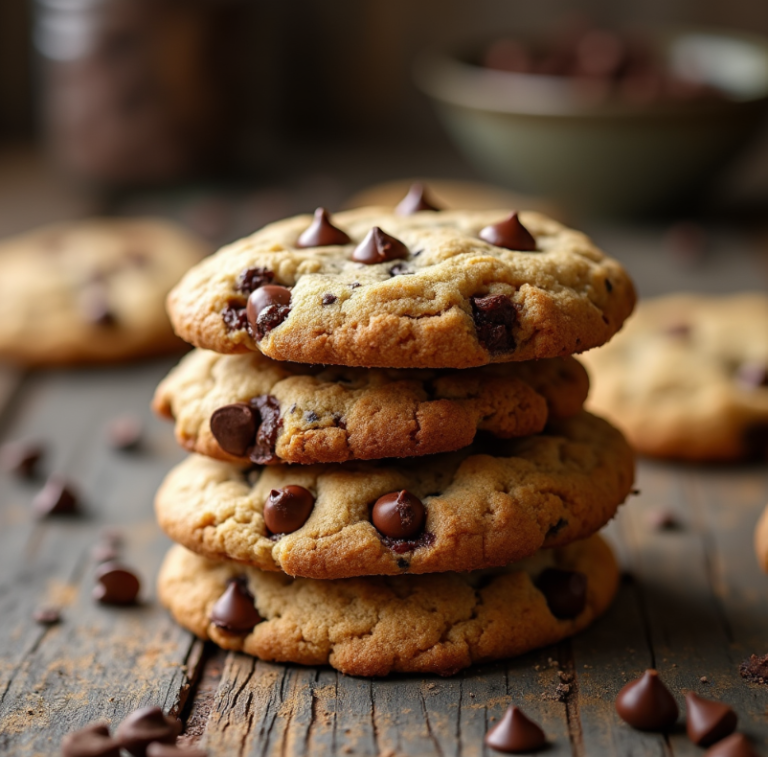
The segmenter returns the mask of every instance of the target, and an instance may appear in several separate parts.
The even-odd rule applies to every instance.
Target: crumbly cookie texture
[[[549,417],[564,418],[579,413],[588,392],[588,378],[582,366],[573,358],[504,364],[460,371],[362,369],[313,366],[272,360],[258,353],[225,356],[199,349],[187,355],[159,386],[152,405],[158,414],[175,420],[177,441],[186,449],[222,460],[248,462],[248,455],[237,456],[224,451],[211,430],[211,416],[222,407],[271,395],[279,408],[280,419],[275,428],[272,450],[274,462],[323,463],[395,457],[411,457],[455,450],[470,445],[478,428],[506,438],[539,433]]]
[[[768,451],[768,296],[747,293],[731,296],[677,295],[643,301],[624,331],[608,345],[582,356],[594,383],[587,406],[615,423],[639,452],[656,457],[693,460],[732,460],[753,457],[765,458]]]
[[[281,570],[290,575],[324,579],[381,574],[424,573],[494,567],[527,557],[542,547],[557,547],[593,534],[608,521],[631,491],[634,473],[633,453],[619,432],[600,419],[585,413],[549,425],[545,434],[514,440],[491,439],[488,455],[477,444],[458,452],[405,461],[358,462],[330,465],[261,467],[249,472],[237,466],[198,456],[192,456],[171,471],[156,496],[156,510],[159,524],[173,540],[211,559],[232,559],[267,570]],[[406,490],[422,501],[427,515],[423,530],[412,538],[398,540],[383,536],[371,522],[371,507],[384,494]],[[308,518],[296,531],[277,536],[270,534],[263,519],[264,507],[271,492],[288,486],[304,487],[316,500]]]
[[[520,252],[493,245],[477,237],[484,227],[503,221],[510,211],[425,211],[402,217],[385,208],[363,208],[334,214],[331,222],[351,238],[349,245],[297,248],[298,237],[309,227],[313,217],[305,215],[275,223],[227,247],[191,270],[169,296],[168,307],[177,334],[195,345],[222,353],[239,353],[258,349],[274,359],[307,363],[396,368],[467,368],[495,362],[521,361],[570,355],[604,343],[619,329],[636,301],[633,285],[623,268],[596,248],[586,236],[535,212],[520,212],[519,218],[535,239],[538,251]],[[254,277],[242,274],[258,270],[273,284],[290,287],[290,311],[282,309],[258,343],[246,327],[245,306]],[[374,226],[405,244],[408,257],[370,265],[352,261],[352,253]],[[474,299],[498,295],[499,311],[480,313]],[[482,326],[490,321],[498,338],[490,347]]]
[[[755,546],[758,560],[764,571],[768,572],[768,507],[767,506],[757,525],[755,536]]]
[[[0,356],[27,365],[55,365],[85,362],[110,362],[178,350],[184,346],[174,334],[164,309],[166,295],[188,269],[210,251],[209,247],[182,229],[165,221],[146,219],[88,219],[52,225],[0,242]]]
[[[321,581],[294,579],[280,573],[267,573],[231,562],[213,562],[175,545],[167,555],[158,580],[158,596],[179,623],[203,639],[210,639],[225,649],[238,650],[265,660],[313,665],[329,664],[348,675],[379,676],[395,672],[413,672],[449,675],[472,664],[523,654],[532,649],[551,644],[582,630],[607,609],[618,587],[618,568],[611,550],[598,535],[589,539],[555,550],[546,550],[523,562],[492,571],[409,577],[382,577]],[[572,619],[557,619],[550,610],[546,600],[533,581],[547,567],[581,572],[587,579],[586,604],[582,612]],[[212,609],[231,579],[244,576],[261,620],[249,633],[237,634],[224,631],[209,620]]]

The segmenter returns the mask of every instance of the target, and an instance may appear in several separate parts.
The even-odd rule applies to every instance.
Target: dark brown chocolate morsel
[[[764,684],[768,684],[768,654],[760,656],[753,654],[750,657],[742,662],[739,668],[740,676],[754,683]]]
[[[69,515],[78,513],[78,499],[71,486],[67,480],[59,474],[52,474],[47,480],[44,486],[33,499],[32,506],[34,514],[38,517],[43,517],[51,515]]]
[[[372,521],[377,530],[386,537],[394,539],[410,539],[415,536],[423,529],[426,518],[426,510],[421,500],[406,490],[384,494],[375,503],[372,510]]]
[[[768,366],[762,363],[756,362],[744,362],[738,369],[735,376],[736,381],[739,386],[746,390],[753,390],[768,387]]]
[[[536,581],[536,586],[544,595],[551,613],[559,619],[568,619],[577,617],[585,609],[587,594],[587,578],[583,573],[555,568],[547,568],[541,572]]]
[[[251,400],[250,405],[260,420],[254,443],[249,453],[249,459],[256,464],[265,465],[278,462],[279,458],[275,454],[275,448],[278,435],[283,423],[280,413],[280,407],[278,399],[271,395],[262,395]]]
[[[749,741],[742,733],[736,733],[720,741],[710,748],[704,755],[704,757],[760,757]]]
[[[708,746],[726,737],[735,731],[738,719],[734,710],[725,704],[700,697],[693,692],[687,692],[686,697],[686,728],[689,739],[698,746]]]
[[[114,418],[109,421],[106,428],[106,437],[109,444],[114,450],[132,450],[137,448],[140,444],[143,430],[142,422],[136,417],[131,415],[122,415]]]
[[[291,291],[285,287],[277,285],[266,285],[254,291],[249,297],[246,309],[248,323],[251,333],[256,339],[260,339],[283,322],[287,318],[290,311]]]
[[[148,746],[155,741],[166,744],[174,744],[182,728],[182,724],[180,720],[164,714],[160,707],[145,707],[134,712],[121,722],[115,733],[115,737],[128,752],[135,757],[146,757]]]
[[[120,743],[111,738],[108,725],[104,723],[96,723],[87,726],[77,731],[67,734],[63,739],[61,745],[61,757],[120,757]]]
[[[478,234],[481,239],[496,246],[518,251],[537,251],[536,240],[520,221],[517,212],[513,211],[508,218],[501,222],[483,228]]]
[[[676,722],[679,712],[677,704],[673,696],[659,678],[657,671],[651,669],[645,671],[642,677],[625,685],[618,694],[615,704],[616,710],[620,717],[631,726],[639,730],[663,732],[671,728]]]
[[[45,454],[44,446],[31,442],[15,441],[3,444],[0,448],[0,466],[4,471],[9,472],[24,478],[34,478],[38,464]]]
[[[230,304],[222,312],[222,318],[228,332],[243,330],[248,327],[246,307]]]
[[[243,270],[238,277],[235,286],[236,290],[244,294],[249,295],[255,290],[271,283],[274,279],[274,273],[265,267],[254,267]]]
[[[518,707],[511,705],[506,711],[499,722],[489,730],[484,739],[486,745],[493,749],[504,753],[515,754],[534,752],[543,748],[546,744],[546,737],[542,729],[525,715]]]
[[[412,275],[415,273],[405,264],[401,263],[397,263],[389,269],[390,276],[394,277],[401,275]]]
[[[513,331],[517,321],[517,312],[509,297],[501,294],[470,298],[470,302],[478,340],[491,354],[500,354],[509,352],[514,350],[516,346]]]
[[[412,184],[407,194],[395,208],[395,214],[406,216],[422,211],[440,211],[439,207],[432,203],[428,197],[426,189],[423,184],[417,182]]]
[[[265,523],[270,532],[274,534],[292,533],[302,527],[309,517],[314,506],[315,498],[307,489],[297,485],[289,485],[280,489],[272,489],[263,510],[263,515]]]
[[[245,403],[234,403],[217,409],[212,415],[210,421],[211,432],[221,448],[229,454],[240,457],[245,456],[254,442],[257,429],[257,420],[251,407]]]
[[[409,255],[408,249],[402,242],[383,231],[378,227],[374,227],[356,248],[351,256],[353,261],[369,265],[377,264],[397,259],[406,259]]]
[[[146,751],[147,757],[208,757],[208,751],[193,746],[164,744],[157,742],[153,742],[148,747]]]
[[[352,240],[345,232],[333,225],[331,221],[327,210],[319,206],[315,211],[313,220],[310,225],[299,237],[297,241],[297,247],[302,248],[341,245],[349,244]]]
[[[107,562],[102,564],[97,568],[95,576],[96,584],[93,590],[92,595],[95,600],[103,604],[119,605],[124,606],[134,604],[137,599],[140,588],[140,582],[136,574],[126,567],[116,562]]]
[[[58,608],[52,607],[41,607],[34,611],[32,616],[35,621],[36,622],[42,625],[53,625],[58,624],[61,620],[61,614]]]
[[[331,293],[325,293],[322,297],[322,305],[327,306],[325,305],[330,305],[334,303],[338,300],[337,296]]]
[[[227,632],[241,634],[249,632],[262,620],[255,607],[254,597],[248,589],[245,577],[238,577],[230,581],[224,593],[216,602],[211,610],[210,619],[213,624]]]

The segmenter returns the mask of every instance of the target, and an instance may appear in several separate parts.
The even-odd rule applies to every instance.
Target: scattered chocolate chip
[[[412,184],[407,194],[395,208],[395,214],[406,216],[422,211],[438,211],[441,209],[433,204],[428,198],[425,186],[417,182]]]
[[[377,530],[385,536],[394,539],[410,539],[421,531],[426,519],[426,510],[421,500],[406,490],[388,493],[378,498],[372,509],[372,521]]]
[[[390,276],[394,277],[401,275],[413,275],[414,272],[406,265],[399,262],[389,269]]]
[[[606,278],[605,281],[605,286],[608,293],[611,293],[613,290],[613,286],[610,280]]]
[[[37,518],[53,515],[69,515],[78,513],[78,500],[76,495],[67,480],[59,474],[51,474],[43,487],[32,500],[32,509]]]
[[[249,632],[262,620],[255,608],[254,598],[248,588],[246,578],[242,576],[230,580],[225,591],[212,608],[210,618],[211,622],[216,626],[228,632],[240,634]]]
[[[648,513],[647,521],[650,528],[657,531],[667,531],[680,530],[681,526],[680,522],[672,512],[664,509],[654,509]]]
[[[157,742],[153,742],[147,748],[146,753],[147,757],[208,757],[208,751],[193,746],[164,744]]]
[[[42,458],[45,451],[42,445],[31,442],[14,441],[3,444],[0,448],[0,466],[3,470],[27,479],[34,478],[38,464]]]
[[[113,326],[118,321],[109,304],[107,292],[103,286],[91,285],[81,292],[80,301],[80,306],[81,312],[85,320],[89,323],[100,326]]]
[[[546,738],[542,729],[525,715],[518,707],[511,705],[506,711],[501,719],[486,735],[484,741],[486,745],[500,752],[515,754],[537,751],[546,745]]]
[[[100,565],[96,571],[95,578],[97,583],[93,590],[92,595],[95,600],[103,604],[120,605],[130,605],[136,602],[140,588],[140,582],[137,576],[126,567],[116,562],[108,562]]]
[[[618,694],[615,705],[617,712],[621,718],[631,726],[639,730],[650,731],[665,731],[671,728],[676,721],[679,713],[677,704],[669,691],[659,678],[657,671],[651,669],[645,671],[642,677],[625,685]]]
[[[517,312],[509,297],[505,295],[490,295],[482,297],[474,297],[470,298],[472,313],[478,340],[491,354],[500,354],[514,350],[516,345],[513,333],[517,318]]]
[[[735,731],[738,719],[734,710],[725,704],[700,697],[693,692],[687,692],[686,697],[686,728],[689,739],[698,746],[708,746],[724,738]]]
[[[121,722],[115,733],[115,737],[128,752],[135,757],[147,757],[147,748],[151,743],[156,742],[167,744],[174,744],[183,724],[178,719],[165,715],[160,707],[145,707],[134,712]]]
[[[768,367],[764,363],[756,362],[744,362],[738,369],[735,376],[736,383],[742,388],[746,390],[753,390],[768,387]]]
[[[272,489],[263,510],[264,522],[271,533],[276,534],[292,533],[302,527],[309,517],[314,506],[315,498],[307,489],[296,485],[289,485],[280,489]]]
[[[537,247],[535,239],[520,221],[517,212],[513,211],[508,218],[496,224],[485,227],[480,231],[478,236],[484,241],[496,246],[518,251],[536,251]]]
[[[239,457],[245,456],[254,442],[257,430],[257,423],[252,407],[245,403],[234,403],[217,409],[212,415],[210,421],[211,432],[221,448],[229,454]]]
[[[313,423],[318,421],[319,417],[315,411],[309,410],[305,415],[305,420],[309,423]]]
[[[249,296],[255,290],[271,283],[274,279],[274,272],[264,267],[254,267],[243,270],[239,275],[235,285],[235,290]]]
[[[334,303],[338,300],[337,296],[331,293],[325,293],[322,298],[322,305],[326,306]]]
[[[405,259],[409,254],[407,247],[399,240],[382,231],[379,227],[374,227],[366,236],[362,242],[357,246],[352,254],[353,261],[369,265],[377,264],[400,258]]]
[[[326,209],[319,207],[315,211],[313,220],[309,227],[299,236],[296,246],[300,248],[317,247],[348,244],[352,241],[345,232],[333,225]]]
[[[63,739],[61,745],[61,757],[120,757],[120,744],[111,738],[108,725],[101,723],[95,723],[87,726],[77,731],[67,734]]]
[[[222,317],[228,332],[243,330],[248,327],[246,307],[230,304],[222,312]]]
[[[278,460],[275,454],[276,440],[283,423],[280,413],[279,401],[273,395],[262,395],[251,400],[250,404],[252,409],[257,412],[260,421],[254,444],[249,453],[249,459],[253,462],[260,465],[270,464]]]
[[[276,285],[266,285],[254,291],[249,297],[246,309],[248,325],[254,338],[261,339],[280,324],[287,318],[290,311],[291,292],[288,288]]]
[[[137,417],[129,415],[123,415],[114,418],[107,423],[106,432],[107,440],[112,448],[116,450],[134,450],[139,446],[141,439],[143,430],[141,421]]]
[[[741,663],[739,670],[741,677],[754,683],[764,684],[768,684],[768,654],[760,656],[753,654]]]
[[[742,733],[736,733],[724,739],[713,746],[704,754],[704,757],[759,757],[758,753],[755,751],[750,742]]]
[[[537,587],[544,595],[551,613],[558,619],[567,619],[577,617],[585,609],[587,594],[587,578],[583,573],[555,568],[547,568],[540,573],[535,583]]]
[[[61,620],[61,615],[58,608],[50,607],[43,607],[34,611],[32,616],[34,621],[42,625],[51,625],[58,624]]]

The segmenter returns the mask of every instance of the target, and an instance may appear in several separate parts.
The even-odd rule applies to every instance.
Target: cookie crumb
[[[701,676],[700,679],[699,679],[702,684],[708,684],[709,682],[707,676]]]
[[[760,656],[753,654],[741,663],[739,670],[741,677],[751,682],[761,684],[768,684],[768,654]]]

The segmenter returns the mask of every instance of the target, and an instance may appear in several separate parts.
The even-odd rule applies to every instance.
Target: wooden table
[[[171,428],[150,417],[148,403],[155,385],[173,363],[171,359],[118,368],[25,373],[0,371],[0,441],[35,437],[50,445],[43,472],[65,472],[83,491],[84,515],[34,520],[29,505],[41,482],[21,482],[6,474],[0,475],[0,755],[56,755],[62,735],[100,718],[116,724],[137,706],[157,704],[185,720],[185,733],[217,755],[428,755],[469,757],[488,753],[481,742],[487,729],[513,701],[542,725],[551,741],[550,755],[701,755],[680,729],[668,736],[634,732],[616,717],[613,701],[622,684],[654,666],[679,699],[689,689],[734,705],[743,728],[768,755],[768,686],[748,683],[739,676],[739,663],[751,654],[768,653],[768,578],[759,572],[752,550],[752,529],[768,497],[768,470],[765,465],[711,468],[644,462],[639,465],[638,489],[608,531],[626,572],[616,602],[604,618],[574,639],[507,662],[473,668],[451,678],[400,676],[375,681],[342,676],[333,670],[264,663],[201,644],[174,624],[156,601],[153,581],[169,543],[154,522],[151,500],[164,474],[182,455],[173,442]],[[711,256],[693,266],[674,264],[662,242],[661,231],[597,228],[594,236],[628,265],[645,294],[683,287],[711,291],[764,288],[768,277],[764,244],[723,230],[710,235]],[[123,559],[143,576],[143,603],[137,608],[116,609],[100,606],[91,599],[95,561],[91,553],[103,528],[115,526],[124,533]],[[145,442],[136,452],[118,452],[105,445],[104,423],[122,412],[145,418]],[[34,623],[32,611],[47,603],[62,606],[63,623],[49,627]],[[673,513],[682,526],[670,531],[655,531],[647,516],[658,507]]]

